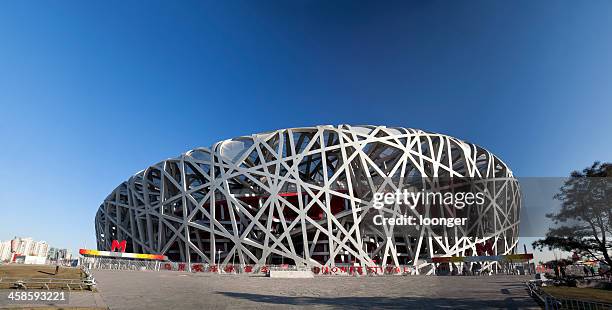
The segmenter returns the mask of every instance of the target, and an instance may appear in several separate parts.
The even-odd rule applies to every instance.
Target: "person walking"
[[[561,266],[563,267],[560,267],[560,271],[561,271],[562,278],[566,278],[566,273],[565,266]]]

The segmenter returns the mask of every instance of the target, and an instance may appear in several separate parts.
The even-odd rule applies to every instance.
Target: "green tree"
[[[610,254],[612,247],[612,200],[612,163],[603,163],[597,162],[582,171],[573,171],[554,198],[562,202],[560,211],[546,215],[556,225],[549,229],[544,239],[533,242],[533,248],[540,249],[547,247],[551,249],[555,248],[567,251],[572,251],[589,258],[598,260],[612,267],[612,261]]]

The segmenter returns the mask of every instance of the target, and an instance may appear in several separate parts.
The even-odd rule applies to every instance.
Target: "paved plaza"
[[[523,276],[443,277],[429,276],[333,277],[317,277],[313,279],[279,279],[242,275],[223,275],[204,273],[193,273],[134,271],[107,271],[97,270],[94,274],[99,284],[100,293],[105,303],[112,309],[283,309],[287,308],[350,309],[366,308],[387,309],[414,308],[507,308],[512,309],[539,308],[526,292],[523,284],[529,277]]]
[[[261,276],[235,275],[224,275],[204,273],[157,272],[151,271],[119,271],[97,270],[93,272],[98,284],[99,293],[83,292],[72,292],[69,305],[62,306],[120,309],[301,309],[309,308],[322,309],[404,309],[437,308],[470,309],[477,308],[502,309],[539,309],[538,305],[528,296],[523,283],[530,277],[522,276],[482,276],[478,277],[408,276],[352,277],[323,276],[312,279],[273,279]],[[0,308],[11,306],[5,301],[1,301]]]

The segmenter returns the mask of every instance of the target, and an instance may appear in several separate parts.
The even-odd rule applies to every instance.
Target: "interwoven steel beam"
[[[517,245],[520,204],[519,186],[510,169],[499,159],[483,148],[446,135],[425,132],[417,129],[341,125],[285,129],[222,141],[209,148],[198,148],[173,159],[164,160],[138,173],[117,187],[105,200],[97,212],[95,222],[98,250],[109,250],[112,240],[128,240],[128,252],[163,254],[176,261],[189,262],[251,264],[277,264],[284,263],[309,266],[352,264],[367,266],[377,264],[414,265],[416,272],[433,273],[432,265],[427,259],[436,256],[454,256],[475,255],[477,245],[488,240],[493,242],[494,254],[510,254]],[[487,196],[486,204],[476,208],[468,226],[459,231],[450,229],[440,233],[422,227],[411,232],[397,230],[392,227],[376,227],[364,220],[372,210],[372,195],[377,192],[402,189],[414,177],[435,183],[438,178],[466,178],[477,180]],[[440,206],[427,208],[428,213],[454,215],[453,210]]]

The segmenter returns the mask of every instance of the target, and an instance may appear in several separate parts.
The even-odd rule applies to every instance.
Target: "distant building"
[[[20,264],[46,264],[46,262],[47,258],[42,256],[21,255],[16,255],[14,258],[14,262]]]
[[[47,256],[47,258],[51,259],[53,259],[51,260],[56,259],[58,249],[54,247],[51,247]]]
[[[61,259],[66,259],[68,254],[69,254],[68,250],[66,249],[59,249],[58,252],[58,258]]]
[[[47,257],[49,250],[49,245],[44,241],[35,241],[31,238],[24,238],[16,237],[10,241],[0,242],[0,261],[8,261],[13,259],[13,257],[18,255],[25,256]]]
[[[47,256],[47,257],[52,260],[62,260],[71,259],[71,254],[69,250],[67,249],[62,249],[51,247]]]
[[[11,258],[11,241],[0,241],[0,262],[2,262],[9,261]]]

